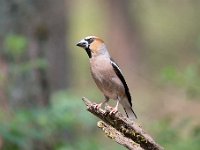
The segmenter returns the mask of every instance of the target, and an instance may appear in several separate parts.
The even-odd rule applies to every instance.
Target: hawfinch
[[[125,80],[119,67],[110,56],[105,44],[103,40],[97,37],[93,36],[88,36],[77,43],[77,47],[78,46],[82,48],[86,51],[89,57],[91,73],[94,80],[97,86],[105,96],[105,100],[101,103],[95,107],[100,108],[102,104],[108,103],[109,99],[112,99],[117,101],[117,103],[115,107],[114,107],[110,113],[116,113],[118,110],[118,104],[120,103],[123,107],[126,113],[129,118],[133,119],[137,118],[137,117],[132,108],[131,96],[127,85]]]

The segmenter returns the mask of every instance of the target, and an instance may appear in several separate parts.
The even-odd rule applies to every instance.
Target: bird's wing
[[[131,97],[128,86],[126,83],[126,82],[118,65],[116,64],[112,58],[111,59],[111,64],[117,76],[118,76],[122,83],[125,89],[125,93],[129,102],[130,106],[132,107]]]

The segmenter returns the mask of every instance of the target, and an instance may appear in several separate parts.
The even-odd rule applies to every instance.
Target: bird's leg
[[[97,109],[101,108],[102,105],[106,104],[109,100],[110,99],[106,96],[105,95],[105,100],[102,102],[98,104],[95,104],[95,108]]]
[[[117,103],[115,107],[111,110],[109,114],[111,115],[113,112],[114,114],[118,111],[119,99],[117,99]]]

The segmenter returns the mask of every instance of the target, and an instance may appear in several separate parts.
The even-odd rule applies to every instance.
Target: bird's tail
[[[124,109],[128,118],[133,119],[131,120],[137,119],[137,116],[133,110],[131,106],[126,106],[128,107],[124,107]]]

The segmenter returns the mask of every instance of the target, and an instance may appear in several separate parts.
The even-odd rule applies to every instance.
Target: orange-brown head
[[[87,36],[87,37],[83,39],[79,42],[76,45],[86,50],[87,53],[90,59],[91,58],[94,56],[97,56],[101,54],[108,53],[103,40],[98,37],[94,36]]]

